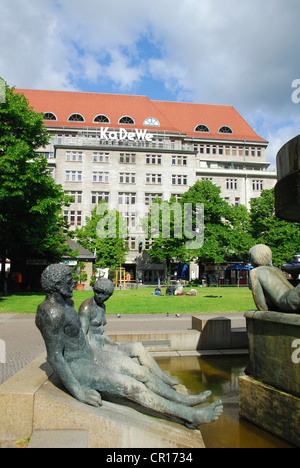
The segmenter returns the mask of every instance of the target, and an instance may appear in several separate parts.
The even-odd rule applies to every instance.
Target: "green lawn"
[[[205,313],[219,313],[242,312],[255,309],[251,291],[247,288],[197,288],[197,296],[170,296],[156,297],[152,295],[154,288],[146,288],[142,287],[137,290],[126,290],[124,291],[116,290],[111,298],[107,301],[107,314],[165,314],[168,312],[172,314],[178,313],[183,314],[190,313],[194,314]],[[23,294],[16,294],[6,297],[0,297],[0,313],[19,313],[34,314],[38,306],[44,299],[45,295],[42,293],[25,293]],[[92,291],[86,291],[80,292],[74,291],[74,299],[76,311],[84,300],[92,296]],[[222,296],[220,297],[204,297],[206,296]]]

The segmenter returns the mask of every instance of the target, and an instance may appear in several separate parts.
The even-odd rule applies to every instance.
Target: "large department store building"
[[[49,169],[56,183],[61,184],[64,190],[70,193],[74,201],[64,212],[65,218],[74,229],[83,225],[86,218],[101,200],[106,200],[110,207],[119,210],[127,221],[130,234],[126,270],[131,273],[132,278],[140,277],[146,282],[162,277],[163,265],[154,265],[149,262],[145,253],[148,244],[143,240],[143,252],[139,254],[139,243],[144,236],[139,220],[145,217],[153,200],[157,197],[168,201],[172,195],[178,198],[198,180],[208,179],[221,188],[221,194],[229,204],[244,204],[249,208],[251,199],[259,196],[262,190],[273,188],[276,182],[276,173],[268,170],[265,154],[268,143],[256,133],[233,107],[229,106],[154,101],[145,96],[115,95],[75,92],[63,92],[17,89],[24,94],[35,111],[43,113],[45,125],[50,136],[49,146],[39,150],[47,156]],[[197,266],[193,265],[190,274],[193,278],[198,276]]]

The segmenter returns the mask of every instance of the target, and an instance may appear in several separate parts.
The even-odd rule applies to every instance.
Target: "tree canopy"
[[[292,255],[300,252],[300,224],[286,221],[276,217],[275,210],[275,194],[274,189],[270,190],[264,190],[260,197],[251,200],[250,223],[250,230],[253,237],[256,241],[256,243],[262,243],[268,245],[271,249],[273,253],[273,263],[276,265],[280,265],[291,261]]]
[[[204,241],[203,246],[194,252],[194,258],[197,258],[200,263],[206,261],[221,263],[229,260],[233,261],[235,259],[245,255],[250,241],[249,234],[242,228],[247,222],[247,210],[242,207],[236,207],[228,204],[221,196],[221,188],[213,184],[210,180],[197,181],[187,192],[182,195],[180,202],[183,205],[187,203],[198,204],[203,204],[204,208]]]
[[[85,226],[76,229],[75,234],[77,241],[91,252],[96,252],[97,259],[96,263],[99,268],[109,268],[113,270],[125,261],[127,253],[129,249],[126,245],[126,240],[128,236],[128,231],[124,220],[117,210],[109,210],[104,200],[98,206],[93,209],[90,217],[86,217]]]
[[[170,221],[171,235],[166,239],[163,233],[163,217],[160,213],[159,232],[154,237],[148,253],[152,260],[165,260],[168,266],[171,261],[189,262],[193,259],[199,263],[212,262],[216,263],[249,261],[248,252],[253,245],[260,243],[266,244],[273,250],[273,259],[275,266],[291,261],[292,255],[300,250],[300,236],[299,223],[293,223],[282,220],[276,217],[275,210],[274,190],[264,190],[260,197],[251,200],[251,211],[242,205],[237,206],[228,204],[221,196],[221,188],[215,185],[210,181],[205,180],[197,182],[188,190],[182,196],[178,203],[181,207],[181,215],[183,218],[184,206],[192,204],[192,225],[196,226],[197,208],[201,203],[204,208],[204,242],[199,248],[192,250],[187,249],[187,239],[184,234],[180,237],[174,236],[175,228],[174,212],[172,210]],[[175,198],[163,203],[165,206],[174,207]],[[150,210],[150,220],[155,205]],[[156,203],[161,204],[162,202],[157,199]],[[149,239],[152,232],[148,232]],[[180,221],[184,224],[184,218]]]
[[[195,258],[199,263],[207,261],[221,263],[227,261],[242,260],[246,258],[253,241],[249,228],[250,219],[248,211],[245,207],[228,205],[221,197],[221,189],[215,185],[210,181],[198,181],[186,192],[182,196],[178,203],[181,208],[180,213],[182,225],[187,221],[184,219],[185,207],[189,205],[192,207],[191,214],[192,218],[191,223],[194,228],[195,233],[197,233],[197,223],[199,226],[199,208],[202,204],[204,211],[203,223],[204,235],[203,240],[197,248],[197,242],[194,249],[189,249],[189,239],[186,235],[186,230],[183,230],[182,238],[176,238],[171,234],[170,238],[165,239],[162,230],[162,220],[160,226],[160,231],[156,238],[153,239],[151,247],[148,252],[151,259],[166,259],[167,265],[172,258],[182,261],[190,261]],[[172,212],[173,216],[171,219],[171,233],[174,232],[174,212]],[[169,205],[174,206],[174,200],[170,199]],[[153,206],[150,212],[150,217],[153,210]]]
[[[49,142],[43,122],[43,115],[35,112],[30,106],[24,95],[15,93],[14,89],[5,84],[5,99],[1,99],[0,108],[0,246],[2,259],[6,256],[12,260],[20,258],[28,258],[32,256],[42,257],[52,261],[60,260],[62,253],[68,250],[63,233],[64,224],[62,216],[62,208],[68,201],[61,187],[55,184],[47,168],[47,159],[36,152]]]

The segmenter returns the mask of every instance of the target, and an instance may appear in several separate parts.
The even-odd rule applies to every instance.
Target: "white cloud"
[[[82,78],[87,80],[91,83],[95,84],[104,79],[112,82],[122,90],[130,89],[135,84],[141,80],[145,72],[142,63],[138,66],[131,65],[130,60],[127,56],[121,54],[119,50],[115,50],[110,52],[109,56],[107,57],[108,63],[104,65],[100,64],[93,55],[86,55],[78,59],[78,63],[82,72]]]
[[[58,19],[53,13],[51,0],[30,0],[26,2],[19,0],[3,1],[1,7],[1,18],[0,41],[2,45],[0,57],[0,72],[4,79],[12,86],[33,88],[38,87],[66,89],[72,87],[69,77],[71,70],[70,58],[71,52],[63,40]]]

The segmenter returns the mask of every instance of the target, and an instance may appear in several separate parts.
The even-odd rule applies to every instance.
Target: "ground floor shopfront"
[[[128,283],[132,282],[146,284],[163,284],[167,282],[182,280],[188,283],[191,282],[204,287],[239,286],[247,286],[249,283],[249,274],[251,267],[248,265],[242,265],[235,263],[225,263],[221,264],[209,263],[204,263],[200,265],[194,262],[188,265],[175,262],[171,263],[168,269],[165,262],[160,263],[156,263],[137,261],[138,262],[125,263],[121,265],[124,271],[125,279]]]

